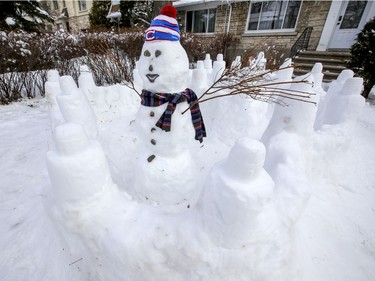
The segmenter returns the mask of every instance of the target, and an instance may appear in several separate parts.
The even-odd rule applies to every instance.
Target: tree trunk
[[[161,9],[166,5],[168,4],[172,5],[172,2],[174,1],[153,1],[153,13],[152,18],[153,18],[160,14]]]

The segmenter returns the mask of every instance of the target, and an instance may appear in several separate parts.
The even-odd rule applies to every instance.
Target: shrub
[[[362,31],[358,35],[356,41],[351,48],[351,59],[348,64],[348,67],[352,69],[353,71],[364,79],[364,87],[363,96],[367,98],[370,91],[375,84],[375,17],[372,20],[366,23]]]
[[[207,36],[197,35],[190,33],[184,33],[181,37],[181,44],[185,49],[188,55],[190,62],[195,62],[198,60],[203,60],[206,54],[210,54],[212,59],[216,58],[219,53],[223,54],[226,60],[228,66],[234,58],[232,54],[238,45],[240,40],[231,33],[221,33],[214,36]]]
[[[92,33],[85,33],[74,35],[61,31],[51,34],[0,32],[0,90],[0,104],[12,102],[24,97],[32,98],[37,94],[44,95],[44,84],[46,80],[46,72],[50,69],[57,69],[60,75],[71,75],[77,82],[80,72],[80,65],[84,64],[89,66],[93,74],[95,82],[98,86],[119,83],[131,80],[133,70],[141,52],[144,41],[144,31],[137,29],[126,29],[119,33],[110,32]],[[206,53],[211,54],[214,59],[218,53],[223,53],[229,66],[229,53],[238,45],[238,40],[232,34],[219,34],[213,37],[198,36],[190,34],[182,34],[181,43],[185,48],[191,62],[204,59]]]

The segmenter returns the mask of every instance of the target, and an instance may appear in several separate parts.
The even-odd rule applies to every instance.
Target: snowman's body
[[[193,158],[189,150],[192,146],[200,144],[195,140],[195,132],[192,122],[192,118],[189,110],[182,114],[190,105],[186,102],[177,103],[176,108],[172,116],[170,132],[164,131],[155,125],[167,108],[168,102],[156,107],[141,105],[137,114],[136,123],[137,129],[141,142],[136,171],[135,190],[140,199],[155,203],[161,206],[170,206],[181,205],[186,206],[193,204],[199,193],[194,180],[196,171]],[[155,93],[166,93],[173,94],[183,92],[189,83],[190,73],[187,54],[178,41],[152,41],[144,44],[138,66],[138,71],[143,83],[143,89]]]

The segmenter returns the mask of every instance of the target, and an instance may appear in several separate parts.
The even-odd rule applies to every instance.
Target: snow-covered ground
[[[52,137],[52,130],[46,99],[27,100],[0,107],[0,155],[1,159],[0,204],[0,280],[112,280],[96,274],[102,265],[88,260],[85,255],[85,250],[70,249],[79,239],[76,232],[66,236],[66,231],[55,221],[50,208],[51,185],[46,168],[46,153],[55,146]],[[289,236],[292,247],[292,257],[289,264],[285,264],[284,268],[289,274],[288,280],[304,281],[327,280],[375,280],[375,174],[371,171],[375,164],[375,107],[367,103],[355,126],[348,152],[337,159],[333,159],[316,151],[310,182],[312,193],[301,215],[292,228]],[[98,119],[100,140],[106,153],[113,179],[121,191],[131,186],[133,167],[136,158],[135,147],[138,140],[133,127],[139,100],[138,96],[118,86],[100,88],[106,99],[101,106],[98,98],[93,106]],[[217,111],[225,99],[215,104],[202,105],[202,110],[205,114],[208,131],[201,153],[200,164],[201,172],[198,181],[203,185],[206,177],[214,163],[225,158],[237,138],[242,134],[250,134],[247,127],[250,123],[242,118],[236,126],[242,129],[242,133],[221,126],[223,120],[215,120],[209,116],[208,112],[213,112],[212,107]],[[254,102],[235,102],[233,97],[232,113],[239,116],[251,108],[259,111],[269,120],[270,114],[262,109],[263,105],[254,106]],[[107,246],[111,252],[116,250],[117,245],[111,244],[111,235],[108,235]],[[259,120],[260,128],[254,128],[250,131],[265,130],[265,125]],[[137,280],[124,277],[133,275],[125,270],[123,280]],[[194,233],[185,233],[190,239],[194,239]],[[314,136],[319,144],[319,133]],[[124,98],[119,93],[130,96]],[[159,280],[152,277],[147,280]],[[107,270],[112,270],[107,263]],[[172,280],[166,275],[165,280]],[[131,189],[126,191],[131,194]]]
[[[266,60],[262,52],[246,67],[241,67],[239,56],[226,72],[222,54],[212,61],[209,55],[191,71],[186,53],[179,42],[179,29],[176,19],[177,11],[171,6],[165,6],[146,31],[145,42],[133,74],[136,91],[122,85],[97,87],[87,66],[81,66],[78,86],[70,76],[60,76],[56,70],[49,71],[45,86],[46,98],[24,101],[0,107],[0,280],[133,281],[286,281],[375,280],[375,176],[370,170],[374,165],[375,109],[360,96],[364,81],[346,69],[329,85],[322,85],[322,64],[317,62],[309,74],[293,78],[292,61],[288,58],[276,72],[265,71]]]

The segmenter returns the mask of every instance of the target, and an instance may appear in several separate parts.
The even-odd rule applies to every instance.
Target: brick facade
[[[235,53],[240,54],[247,50],[252,50],[256,52],[263,50],[268,46],[273,46],[273,48],[288,55],[291,48],[306,27],[314,27],[312,32],[308,49],[313,50],[317,48],[320,38],[332,1],[322,0],[311,1],[303,0],[295,31],[286,33],[286,32],[264,33],[256,34],[246,33],[246,27],[250,6],[250,1],[237,1],[232,3],[231,21],[229,27],[229,32],[240,38],[240,44]],[[216,14],[215,33],[227,32],[228,24],[229,7],[226,3],[217,6]],[[185,20],[185,11],[179,11],[179,20],[182,25],[182,31]]]
[[[53,16],[55,20],[54,25],[45,26],[48,30],[52,30],[63,29],[69,31],[73,33],[77,33],[81,31],[89,28],[89,13],[93,3],[93,0],[86,0],[86,9],[80,11],[79,7],[78,0],[58,0],[54,1],[50,0],[46,0],[41,2],[44,6],[49,14]],[[66,11],[69,16],[67,17],[63,16]]]

